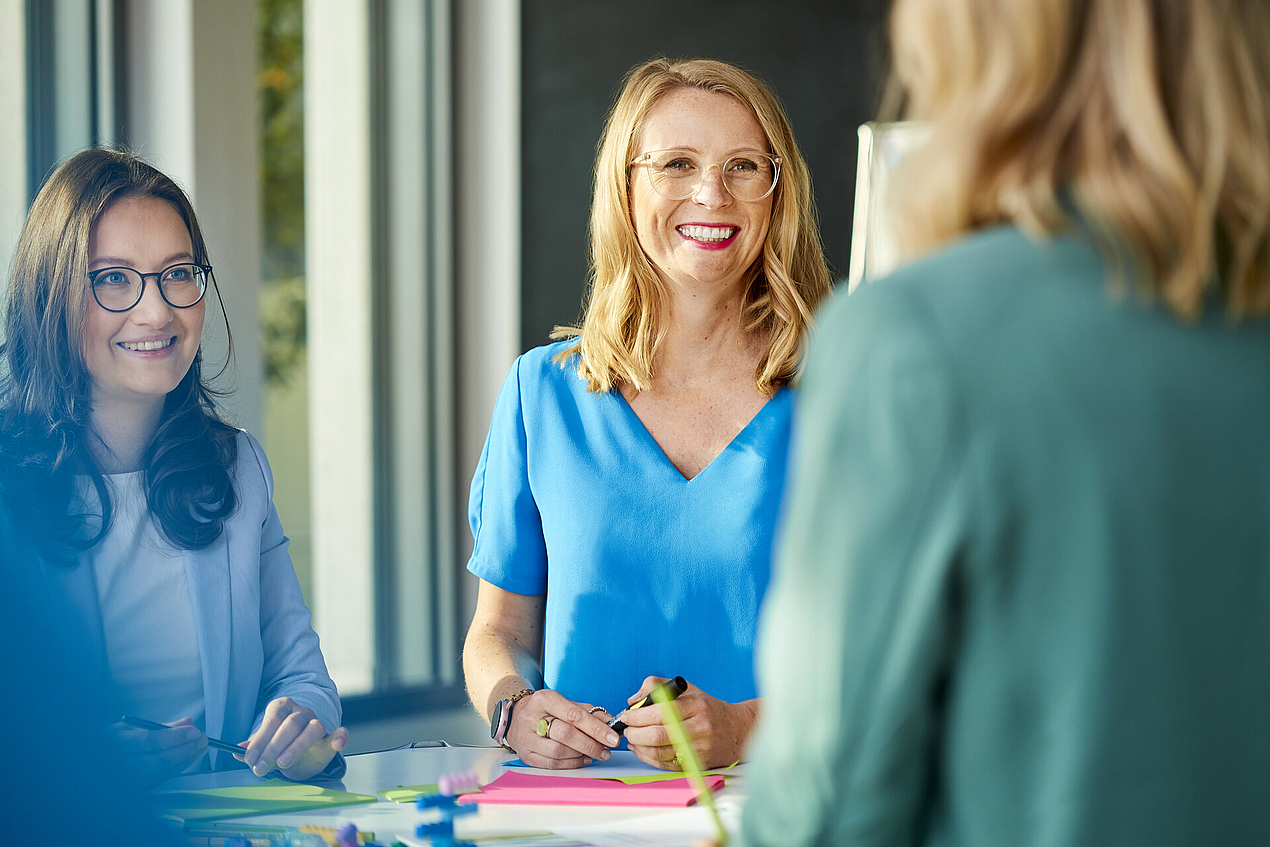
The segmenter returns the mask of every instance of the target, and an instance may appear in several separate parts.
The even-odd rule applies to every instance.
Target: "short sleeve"
[[[529,480],[529,445],[524,417],[526,390],[533,391],[535,387],[522,385],[524,357],[519,357],[513,365],[499,393],[486,441],[473,478],[469,502],[469,521],[474,540],[474,548],[467,569],[479,578],[510,592],[527,595],[545,595],[547,583],[547,557],[541,519]]]

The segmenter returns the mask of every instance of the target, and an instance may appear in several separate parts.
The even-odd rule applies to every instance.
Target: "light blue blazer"
[[[288,552],[289,543],[272,502],[273,477],[261,446],[249,433],[240,432],[234,477],[239,506],[225,523],[221,536],[207,548],[183,551],[203,673],[207,735],[233,742],[245,740],[261,723],[266,705],[284,695],[313,711],[329,732],[341,725],[342,711],[336,688],[329,675]],[[55,607],[64,612],[73,661],[86,663],[77,670],[90,685],[97,682],[96,709],[105,710],[112,700],[102,625],[93,570],[83,566],[66,568],[44,562],[43,569]],[[237,763],[230,754],[210,749],[213,767],[232,767]],[[339,759],[323,775],[336,777],[344,768]],[[163,620],[154,621],[156,637],[162,637]],[[114,721],[119,717],[104,712],[100,716]]]

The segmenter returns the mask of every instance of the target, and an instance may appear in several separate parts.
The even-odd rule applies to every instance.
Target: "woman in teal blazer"
[[[17,246],[4,313],[3,380],[0,384],[0,495],[24,541],[38,550],[51,600],[62,612],[84,690],[86,720],[110,722],[125,714],[170,725],[157,731],[111,723],[111,733],[136,772],[157,781],[189,767],[226,764],[230,754],[207,750],[208,735],[244,745],[240,757],[261,777],[275,767],[294,780],[339,772],[347,736],[335,687],[327,673],[272,502],[273,482],[259,443],[221,420],[202,374],[201,340],[207,289],[215,286],[207,248],[189,199],[172,180],[131,154],[89,149],[59,166],[34,201]]]
[[[892,18],[895,62],[913,114],[931,121],[932,141],[898,177],[909,246],[930,254],[832,304],[817,322],[798,408],[789,506],[760,637],[760,688],[765,704],[751,761],[742,842],[747,845],[1262,845],[1270,832],[1270,661],[1270,62],[1270,7],[1263,2],[1169,3],[1104,0],[1003,3],[986,0],[899,0]]]

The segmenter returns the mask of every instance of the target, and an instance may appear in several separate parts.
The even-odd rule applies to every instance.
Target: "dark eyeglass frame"
[[[170,306],[177,309],[191,308],[201,302],[214,280],[212,266],[195,262],[178,262],[163,268],[160,272],[143,273],[136,269],[126,266],[111,266],[91,271],[86,274],[94,299],[101,308],[111,313],[120,313],[129,311],[139,303],[144,295],[147,277],[156,277],[161,298]],[[141,278],[141,284],[136,299],[129,306],[122,308],[111,308],[101,302],[97,289],[97,280],[101,275],[111,271],[130,271]],[[197,299],[191,303],[182,305],[173,303],[168,299],[162,283],[163,276],[173,269],[179,267],[190,267],[203,274],[205,281]]]

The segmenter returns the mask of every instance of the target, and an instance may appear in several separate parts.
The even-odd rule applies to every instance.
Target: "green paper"
[[[672,771],[668,771],[663,773],[611,778],[629,785],[641,784],[660,781],[685,778],[683,773]],[[702,776],[721,775],[727,780],[729,774],[723,773],[740,763],[734,763],[724,768],[719,768],[704,772]]]
[[[381,790],[377,792],[391,802],[400,803],[412,803],[420,796],[436,794],[439,789],[438,784],[424,784],[412,786],[398,786],[393,789]]]
[[[279,780],[270,780],[255,785],[202,790],[170,792],[153,795],[153,801],[159,814],[182,822],[299,811],[307,811],[342,806],[377,802],[377,797],[321,788],[316,786]]]
[[[440,787],[436,784],[424,784],[413,786],[399,786],[394,789],[381,790],[377,792],[391,802],[402,803],[412,803],[420,796],[437,794]],[[479,793],[480,788],[462,789],[456,796],[471,793]]]

